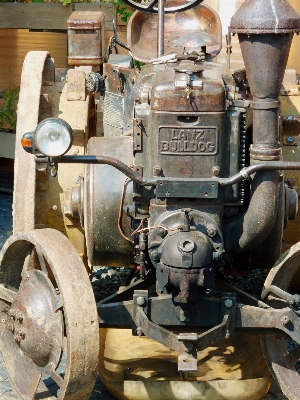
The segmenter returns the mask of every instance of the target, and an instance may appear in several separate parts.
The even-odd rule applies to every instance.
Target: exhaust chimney
[[[278,131],[279,103],[278,99],[291,45],[293,33],[300,33],[300,17],[289,4],[286,0],[246,0],[231,19],[230,32],[238,34],[240,45],[253,98],[253,145],[251,149],[251,160],[264,161],[279,160],[281,151],[278,147]]]

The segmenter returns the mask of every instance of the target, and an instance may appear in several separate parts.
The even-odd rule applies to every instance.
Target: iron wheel
[[[52,228],[14,234],[4,245],[0,255],[0,299],[1,347],[6,368],[11,382],[21,399],[28,400],[36,399],[81,400],[88,399],[93,389],[98,367],[99,341],[99,334],[97,310],[90,282],[85,268],[76,250],[64,235]],[[41,379],[44,375],[50,376],[60,389],[55,393],[50,393]],[[60,375],[58,368],[63,352],[66,358],[65,373]]]

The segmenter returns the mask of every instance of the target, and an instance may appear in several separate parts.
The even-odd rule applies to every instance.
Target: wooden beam
[[[60,3],[0,3],[0,28],[32,29],[33,30],[66,30],[66,22],[73,11],[103,11],[105,14],[105,30],[113,30],[113,20],[114,12],[113,5],[109,3],[74,3],[64,6]]]

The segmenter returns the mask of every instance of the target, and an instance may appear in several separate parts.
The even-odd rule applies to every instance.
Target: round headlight
[[[57,157],[62,155],[66,153],[70,148],[72,144],[73,140],[73,133],[72,129],[68,123],[61,119],[55,118],[48,118],[40,122],[35,131],[35,144],[38,150],[43,154],[47,156],[53,157]]]

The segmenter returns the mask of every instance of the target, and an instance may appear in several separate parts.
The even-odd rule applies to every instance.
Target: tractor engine
[[[104,66],[101,78],[103,106],[103,137],[92,137],[88,143],[87,156],[96,156],[100,154],[115,160],[115,165],[88,164],[80,188],[74,187],[71,194],[71,209],[80,217],[85,230],[88,258],[91,265],[124,266],[138,265],[141,277],[156,269],[156,289],[158,294],[172,294],[173,301],[180,303],[196,303],[200,295],[212,295],[216,267],[229,265],[238,268],[258,268],[258,260],[265,262],[263,268],[270,268],[280,253],[283,226],[286,219],[294,217],[297,207],[297,195],[294,189],[284,186],[282,174],[277,170],[258,170],[251,181],[245,167],[281,160],[281,150],[278,144],[278,98],[292,36],[293,27],[279,34],[273,30],[273,21],[265,17],[264,33],[260,34],[255,7],[249,17],[237,14],[233,17],[231,31],[239,35],[247,73],[243,70],[233,73],[226,67],[212,60],[221,49],[221,27],[218,15],[207,6],[200,4],[192,10],[164,17],[165,56],[156,57],[156,50],[149,44],[156,39],[158,21],[155,16],[136,11],[129,24],[129,46],[136,60],[144,63],[140,72],[130,66],[129,57],[112,55]],[[142,184],[123,172],[124,165],[147,183]],[[182,24],[189,28],[182,34]],[[261,73],[259,65],[265,67]]]
[[[244,70],[233,73],[225,66],[215,63],[213,59],[220,49],[220,24],[217,14],[207,6],[201,5],[193,9],[195,14],[185,14],[184,24],[195,21],[200,13],[202,26],[210,27],[193,34],[188,32],[181,36],[182,19],[169,16],[165,23],[165,41],[176,47],[168,48],[170,54],[156,59],[145,42],[156,32],[155,19],[152,15],[136,12],[129,25],[129,41],[136,60],[149,63],[143,65],[140,72],[124,64],[124,56],[113,56],[103,68],[104,137],[90,138],[87,154],[93,156],[104,154],[128,166],[149,184],[139,184],[111,165],[87,165],[83,188],[71,196],[75,203],[73,208],[82,209],[89,262],[93,265],[127,266],[137,264],[142,278],[155,267],[156,273],[156,289],[158,294],[172,293],[173,301],[180,303],[195,303],[200,295],[212,295],[215,270],[219,265],[258,268],[257,259],[264,260],[264,268],[271,267],[280,254],[284,220],[294,216],[290,206],[296,211],[297,194],[293,189],[284,187],[282,175],[277,171],[258,171],[252,181],[244,168],[263,162],[281,159],[281,150],[278,145],[278,76],[274,80],[274,72],[283,78],[284,68],[283,58],[287,59],[292,33],[263,35],[241,35],[249,61],[248,76]],[[256,79],[254,71],[258,71],[250,45],[251,40],[257,42],[254,46],[260,55],[256,61],[269,68],[273,72],[263,79]],[[265,45],[278,42],[271,55],[265,51]],[[247,27],[240,28],[238,19],[232,32],[247,32]],[[239,174],[239,180],[230,182],[230,177]]]

